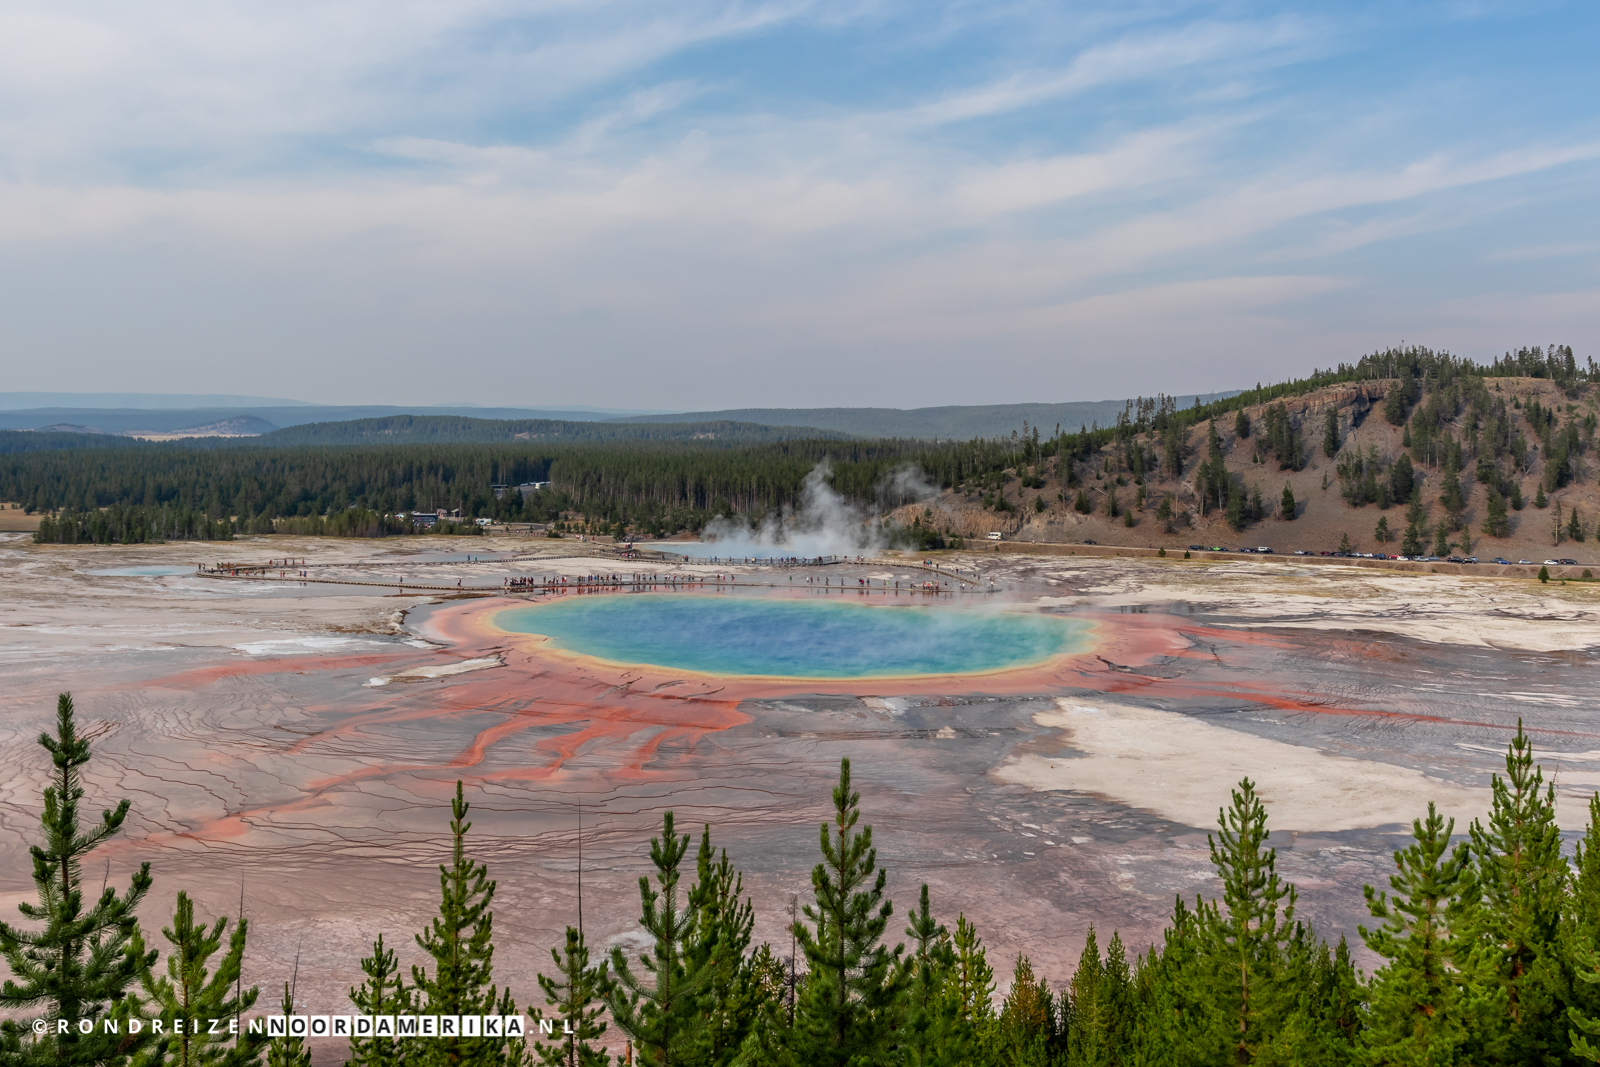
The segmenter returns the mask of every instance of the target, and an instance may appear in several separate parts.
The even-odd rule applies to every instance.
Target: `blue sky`
[[[1567,343],[1600,359],[1600,7],[1592,3],[1146,4],[818,2],[298,1],[12,2],[0,16],[0,325],[8,389],[266,392],[328,402],[618,405],[627,408],[995,403],[1221,389],[1300,374],[1403,339],[1482,358],[1521,344]]]

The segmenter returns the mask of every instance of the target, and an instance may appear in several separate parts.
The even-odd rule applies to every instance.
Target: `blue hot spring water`
[[[547,636],[559,648],[615,662],[674,668],[722,675],[815,678],[863,678],[983,672],[1027,666],[1084,647],[1089,623],[1035,613],[934,607],[868,606],[856,603],[753,597],[711,597],[668,595],[580,596],[501,612],[494,619],[503,630]]]

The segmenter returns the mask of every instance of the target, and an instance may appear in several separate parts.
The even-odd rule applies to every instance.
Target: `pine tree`
[[[860,794],[852,790],[849,759],[844,759],[833,797],[835,816],[832,828],[823,823],[820,840],[824,860],[812,873],[815,902],[803,909],[813,928],[797,922],[795,931],[809,966],[808,980],[795,1025],[801,1061],[816,1067],[848,1067],[853,1061],[876,1062],[883,1060],[890,1035],[900,1021],[902,997],[910,982],[910,968],[903,959],[904,945],[891,950],[881,942],[893,909],[885,894],[887,872],[879,868],[870,825],[857,832]]]
[[[1600,1053],[1587,1038],[1600,1036],[1600,944],[1600,793],[1592,795],[1589,804],[1589,820],[1584,837],[1575,847],[1567,901],[1563,907],[1559,940],[1561,961],[1568,971],[1567,1015],[1574,1028],[1571,1038],[1574,1052],[1588,1061],[1600,1063]]]
[[[1052,1048],[1056,1037],[1053,999],[1046,983],[1035,976],[1028,956],[1019,954],[1014,970],[1012,986],[1003,1002],[997,1026],[998,1046],[997,1051],[1002,1062],[1019,1067],[1046,1067],[1051,1061]]]
[[[1101,986],[1099,996],[1108,1048],[1112,1051],[1111,1064],[1118,1064],[1126,1061],[1125,1052],[1137,1007],[1134,977],[1128,962],[1125,946],[1118,932],[1114,930],[1101,971]]]
[[[612,1057],[597,1043],[606,1031],[604,999],[612,987],[604,961],[597,968],[589,965],[590,954],[583,935],[576,927],[567,926],[564,950],[551,949],[551,956],[555,966],[554,977],[539,973],[537,980],[554,1017],[562,1023],[562,1038],[549,1042],[537,1040],[533,1049],[538,1063],[547,1067],[608,1067]],[[535,1009],[533,1016],[536,1022],[544,1017],[543,1010]]]
[[[1482,532],[1488,536],[1502,538],[1509,535],[1510,527],[1505,498],[1494,486],[1490,486],[1487,493],[1486,516],[1482,526]]]
[[[311,1051],[305,1038],[296,1036],[270,1038],[267,1043],[266,1067],[312,1067]],[[296,1014],[295,991],[293,983],[286,982],[280,1008],[281,1015],[291,1016]]]
[[[1542,1057],[1561,1054],[1567,1047],[1561,966],[1556,951],[1558,927],[1569,870],[1561,852],[1560,832],[1555,820],[1553,786],[1545,784],[1541,769],[1534,765],[1531,744],[1519,721],[1518,732],[1507,749],[1505,777],[1491,777],[1492,804],[1487,827],[1475,819],[1469,832],[1477,873],[1473,918],[1475,936],[1493,948],[1493,972],[1504,991],[1513,1051],[1518,1062],[1538,1062]]]
[[[923,884],[918,908],[911,913],[905,933],[912,943],[911,958],[912,976],[908,994],[907,1014],[900,1041],[901,1060],[909,1067],[929,1067],[969,1063],[974,1053],[974,1028],[959,1018],[960,999],[954,988],[955,952],[948,930],[936,921],[931,912],[928,886]]]
[[[659,889],[652,889],[649,876],[640,877],[641,923],[653,939],[652,951],[639,957],[640,966],[652,976],[649,981],[634,973],[620,947],[612,949],[611,968],[617,980],[607,997],[608,1008],[619,1029],[634,1042],[642,1063],[659,1067],[691,1063],[702,1021],[698,1004],[713,975],[704,957],[691,972],[685,946],[693,938],[696,922],[693,906],[679,907],[680,864],[689,846],[689,835],[675,832],[673,812],[664,813],[662,835],[651,839],[651,856]]]
[[[1221,1065],[1237,1061],[1237,1020],[1224,988],[1238,979],[1218,949],[1216,932],[1223,924],[1216,904],[1198,900],[1192,912],[1178,897],[1160,951],[1153,947],[1138,967],[1138,1013],[1132,1020],[1123,1063],[1141,1065],[1192,1064]]]
[[[742,874],[734,869],[724,849],[718,859],[710,843],[710,826],[703,827],[696,863],[697,879],[687,898],[696,924],[685,944],[686,972],[693,974],[705,969],[709,974],[699,1010],[704,1023],[698,1028],[699,1043],[695,1051],[696,1061],[708,1067],[719,1067],[730,1062],[742,1044],[754,1017],[755,999],[760,992],[751,960],[747,956],[755,920],[753,905],[743,894]]]
[[[83,1035],[73,1026],[68,1032],[35,1038],[24,1023],[9,1019],[4,1025],[7,1046],[22,1059],[59,1065],[98,1064],[141,1051],[152,1039],[148,1029],[140,1036],[129,1035],[125,1024],[136,1008],[131,988],[155,961],[158,953],[143,951],[135,911],[152,884],[148,863],[142,864],[123,895],[107,885],[87,908],[82,872],[83,858],[121,829],[131,807],[125,798],[87,831],[79,822],[79,803],[85,795],[79,769],[90,761],[90,742],[77,736],[74,705],[69,693],[58,696],[56,735],[41,734],[37,742],[50,753],[54,770],[43,796],[42,843],[30,847],[38,903],[18,905],[23,918],[43,926],[31,931],[0,922],[0,947],[13,977],[0,986],[0,1009],[36,1012],[54,1028],[56,1020],[94,1020],[93,1033]],[[116,1020],[121,1034],[107,1034],[101,1020]]]
[[[1393,534],[1387,522],[1386,517],[1380,517],[1374,531],[1374,540],[1381,544],[1389,542],[1393,539]]]
[[[452,803],[452,863],[440,865],[440,912],[415,940],[434,964],[431,975],[424,967],[412,966],[412,992],[421,1013],[441,1015],[512,1014],[507,1001],[491,983],[493,967],[493,899],[497,883],[488,879],[486,867],[467,857],[464,840],[472,824],[465,820],[470,807],[464,799],[463,785],[459,779]],[[457,1035],[426,1042],[418,1058],[423,1062],[468,1067],[496,1067],[505,1063],[515,1047],[500,1037],[464,1037]]]
[[[1416,483],[1413,465],[1409,456],[1402,453],[1389,468],[1388,483],[1391,499],[1395,501],[1409,501]]]
[[[1366,885],[1364,892],[1370,912],[1384,924],[1376,929],[1359,928],[1363,941],[1387,962],[1374,974],[1369,992],[1368,1026],[1361,1039],[1366,1061],[1375,1064],[1413,1063],[1446,1065],[1472,1062],[1471,1051],[1481,1047],[1485,1020],[1491,1021],[1499,1004],[1484,1001],[1485,992],[1468,984],[1472,966],[1470,934],[1458,929],[1466,922],[1472,885],[1472,859],[1466,842],[1449,847],[1455,820],[1445,821],[1430,802],[1427,819],[1413,821],[1414,844],[1393,854],[1398,873],[1389,876],[1393,897]]]
[[[1420,490],[1414,487],[1409,498],[1407,517],[1407,527],[1402,541],[1401,554],[1410,557],[1417,557],[1424,553],[1424,528],[1425,511],[1420,496]]]
[[[229,937],[228,949],[212,974],[206,965],[220,949],[228,918],[220,916],[209,929],[204,922],[195,923],[193,903],[185,891],[178,892],[173,925],[161,931],[171,946],[167,955],[167,974],[159,978],[148,968],[140,978],[147,997],[146,1010],[169,1020],[236,1020],[255,1003],[259,989],[237,990],[248,931],[247,921],[241,918]],[[264,1037],[243,1032],[234,1044],[225,1030],[213,1035],[208,1025],[196,1030],[192,1023],[180,1032],[176,1029],[164,1039],[164,1062],[172,1067],[242,1067],[259,1062]]]
[[[1106,968],[1100,956],[1095,929],[1091,923],[1087,934],[1086,942],[1069,987],[1071,1025],[1067,1037],[1068,1061],[1074,1067],[1105,1067],[1111,1063],[1118,1050],[1110,1025],[1110,1007],[1103,997],[1108,987]]]
[[[1212,862],[1223,883],[1223,909],[1214,927],[1217,957],[1228,986],[1217,991],[1233,1020],[1233,1045],[1235,1062],[1253,1063],[1258,1047],[1272,1038],[1274,1026],[1282,1015],[1282,991],[1273,980],[1292,929],[1297,891],[1292,884],[1282,882],[1275,869],[1276,849],[1264,847],[1268,836],[1266,810],[1256,793],[1254,783],[1246,777],[1233,792],[1231,808],[1219,810],[1220,833],[1208,839]]]
[[[1440,521],[1436,528],[1433,549],[1433,555],[1443,557],[1448,556],[1453,543],[1448,538],[1449,530],[1447,521]]]
[[[1574,506],[1571,511],[1567,531],[1568,539],[1575,542],[1582,542],[1585,538],[1585,530],[1580,520],[1578,507]]]
[[[1533,503],[1535,507],[1542,510],[1548,506],[1548,500],[1545,495],[1543,484],[1541,482],[1537,487]]]
[[[1326,457],[1332,459],[1339,450],[1339,428],[1337,410],[1330,406],[1325,412],[1324,429],[1322,444],[1322,449]]]
[[[1286,521],[1293,521],[1296,517],[1296,501],[1290,486],[1286,483],[1280,499],[1280,514]]]
[[[385,946],[382,934],[373,945],[373,953],[359,962],[366,979],[361,986],[350,988],[349,997],[358,1014],[367,1016],[412,1014],[410,990],[405,987],[394,950]],[[390,1036],[374,1036],[364,1037],[352,1036],[346,1067],[398,1067],[406,1062],[413,1043]]]
[[[959,1018],[969,1023],[987,1020],[992,1014],[992,998],[995,987],[992,968],[986,961],[986,950],[974,924],[966,919],[963,913],[958,916],[957,928],[952,943],[954,954],[952,982],[957,1001]]]
[[[1235,433],[1237,438],[1241,440],[1249,438],[1251,431],[1250,420],[1245,410],[1241,407],[1236,413],[1235,426]]]

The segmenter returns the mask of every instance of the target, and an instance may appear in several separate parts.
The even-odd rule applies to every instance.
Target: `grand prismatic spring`
[[[1600,780],[1600,732],[1592,728],[1600,599],[1590,587],[1302,564],[983,555],[948,556],[934,577],[914,559],[807,568],[682,564],[635,592],[578,578],[638,566],[585,555],[582,545],[475,538],[467,550],[414,555],[405,547],[277,538],[266,544],[33,549],[0,541],[0,684],[7,765],[25,771],[7,783],[0,833],[13,858],[32,840],[44,767],[34,740],[69,687],[97,751],[87,804],[133,800],[128,832],[111,848],[112,873],[148,858],[156,871],[152,916],[186,886],[207,914],[232,913],[242,886],[252,925],[248,980],[270,990],[300,960],[308,998],[333,1004],[357,978],[356,962],[379,932],[403,943],[435,908],[449,794],[460,777],[472,802],[476,848],[501,886],[496,899],[497,973],[532,974],[575,911],[578,816],[584,821],[585,915],[592,943],[636,945],[637,883],[662,809],[711,832],[745,874],[764,938],[778,940],[791,894],[805,894],[840,756],[850,757],[899,908],[927,881],[940,913],[976,918],[996,960],[1025,945],[1044,973],[1067,973],[1091,922],[1139,947],[1158,936],[1176,894],[1216,893],[1205,841],[1231,785],[1247,773],[1262,785],[1283,873],[1301,887],[1301,911],[1333,938],[1366,920],[1359,887],[1385,877],[1399,832],[1433,800],[1462,823],[1487,808],[1487,783],[1519,718],[1526,720],[1570,831]],[[218,578],[194,570],[251,553],[303,556],[307,565]],[[508,595],[505,581],[533,575],[566,577],[568,593]],[[0,908],[31,893],[26,863],[6,864]]]
[[[821,679],[866,679],[991,673],[1042,664],[1051,658],[1086,646],[1088,623],[1031,613],[956,609],[952,607],[884,607],[844,600],[799,600],[769,596],[699,596],[671,594],[566,597],[551,604],[504,610],[494,615],[494,624],[503,631],[548,637],[551,648],[593,657],[620,666],[637,665],[721,676]]]

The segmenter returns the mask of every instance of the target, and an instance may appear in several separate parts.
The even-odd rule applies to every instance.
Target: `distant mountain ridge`
[[[882,408],[755,408],[645,415],[590,410],[461,407],[323,406],[292,402],[292,406],[161,408],[40,407],[16,410],[0,409],[0,430],[54,430],[74,433],[159,436],[264,435],[300,426],[374,423],[353,432],[350,439],[397,439],[399,422],[373,428],[384,419],[462,419],[483,422],[553,422],[572,426],[625,425],[725,425],[705,433],[739,433],[745,441],[791,439],[809,430],[812,437],[939,439],[996,438],[1021,430],[1025,422],[1049,435],[1057,427],[1074,432],[1081,426],[1112,425],[1128,401],[1105,400],[1089,402],[959,405],[910,409]],[[412,440],[504,441],[499,429],[470,429],[464,424],[413,422],[403,431]],[[1200,395],[1201,404],[1237,395],[1238,390]],[[342,434],[326,428],[311,436],[327,442]],[[566,432],[571,440],[581,434],[576,430],[522,430],[528,433]],[[1194,395],[1176,397],[1182,408],[1194,403]],[[749,427],[763,427],[775,433],[763,437]],[[290,435],[276,440],[312,440]],[[15,397],[47,394],[0,394]]]
[[[314,422],[323,423],[400,416],[455,416],[480,419],[549,419],[579,421],[601,421],[624,417],[625,413],[607,411],[581,412],[568,409],[547,409],[455,407],[426,407],[408,408],[381,406],[326,407],[296,403],[290,407],[261,406],[159,409],[147,408],[37,408],[0,411],[0,430],[30,430],[65,424],[104,434],[152,433],[169,434],[250,417],[267,424],[260,432]]]
[[[644,423],[533,419],[488,419],[459,416],[398,415],[360,420],[306,424],[280,429],[250,441],[261,446],[306,445],[362,445],[430,443],[488,443],[521,442],[570,443],[615,441],[689,441],[752,444],[799,438],[843,438],[847,435],[807,427],[771,426],[725,420]]]
[[[878,408],[753,408],[630,417],[613,421],[634,422],[728,420],[763,424],[812,427],[863,438],[925,438],[948,439],[993,438],[1021,430],[1024,422],[1040,428],[1043,435],[1053,433],[1058,423],[1062,430],[1075,432],[1082,426],[1111,426],[1129,401],[1107,400],[1088,402],[1041,403],[990,405],[958,405],[912,409]],[[1200,404],[1237,395],[1240,389],[1199,395]],[[1197,398],[1193,394],[1175,397],[1180,407],[1190,407]]]

